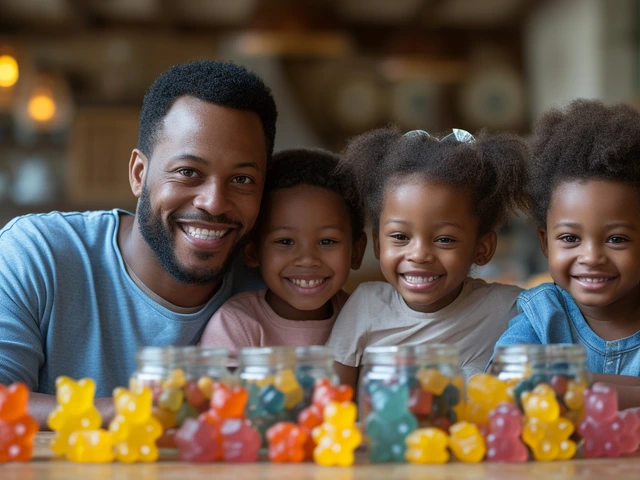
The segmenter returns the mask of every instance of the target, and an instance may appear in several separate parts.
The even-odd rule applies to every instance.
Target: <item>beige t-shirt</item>
[[[460,352],[460,366],[467,378],[476,373],[482,372],[490,359],[496,342],[507,327],[510,320],[517,315],[516,301],[522,289],[517,286],[486,282],[480,279],[467,278],[459,296],[445,308],[433,313],[422,313],[410,309],[400,295],[390,284],[382,282],[369,282],[361,284],[351,296],[336,320],[327,344],[333,347],[336,361],[348,366],[359,366],[366,346],[382,346],[416,345],[428,343],[456,344]]]

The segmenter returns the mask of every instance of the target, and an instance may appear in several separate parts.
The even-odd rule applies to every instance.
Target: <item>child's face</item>
[[[472,216],[470,203],[464,191],[438,184],[427,183],[417,180],[396,187],[390,186],[385,193],[378,235],[374,237],[374,249],[381,266],[382,273],[390,284],[397,289],[410,308],[417,311],[428,312],[438,311],[448,305],[458,296],[472,263],[484,264],[489,261],[495,249],[495,233],[488,234],[484,242],[478,242],[478,221]]]
[[[640,193],[634,188],[623,183],[601,180],[591,180],[586,182],[573,181],[561,184],[554,190],[547,216],[547,229],[538,229],[542,248],[549,261],[549,270],[554,282],[571,294],[579,307],[607,307],[627,301],[636,302],[640,296]]]
[[[279,315],[289,319],[323,319],[330,315],[330,299],[344,286],[353,263],[355,269],[360,265],[354,253],[349,215],[343,199],[336,193],[327,189],[311,186],[298,186],[291,188],[276,190],[271,194],[269,211],[263,218],[259,237],[257,257],[263,278],[272,294],[269,303]]]

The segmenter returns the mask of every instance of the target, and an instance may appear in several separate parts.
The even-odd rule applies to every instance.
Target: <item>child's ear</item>
[[[497,245],[497,236],[496,232],[492,230],[481,238],[479,243],[476,249],[476,256],[474,260],[474,263],[479,266],[486,265],[492,258],[495,252]]]
[[[379,234],[377,230],[376,229],[372,229],[372,235],[374,254],[376,259],[380,261],[380,251]]]
[[[542,252],[547,259],[548,257],[548,242],[546,229],[542,227],[538,227],[537,232]]]
[[[360,268],[367,244],[367,235],[363,232],[359,239],[355,242],[352,249],[351,263],[351,267],[354,271]]]
[[[255,242],[252,241],[244,247],[243,252],[243,258],[246,264],[250,267],[255,268],[259,266],[257,248]]]

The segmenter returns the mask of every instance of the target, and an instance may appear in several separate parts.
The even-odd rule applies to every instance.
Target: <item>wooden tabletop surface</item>
[[[364,455],[356,466],[347,468],[317,466],[311,463],[297,464],[271,464],[266,462],[251,464],[190,464],[164,459],[155,463],[130,465],[117,463],[92,465],[77,464],[53,458],[48,446],[50,433],[39,433],[36,438],[35,458],[30,462],[0,464],[0,480],[33,480],[37,479],[58,480],[90,479],[145,480],[183,480],[214,479],[245,480],[262,479],[284,480],[290,478],[298,480],[355,480],[359,479],[376,480],[406,479],[410,480],[519,479],[542,479],[546,480],[579,479],[615,480],[628,479],[640,480],[640,455],[619,459],[576,460],[560,462],[530,462],[523,464],[505,464],[484,462],[479,464],[448,463],[444,465],[368,464]]]

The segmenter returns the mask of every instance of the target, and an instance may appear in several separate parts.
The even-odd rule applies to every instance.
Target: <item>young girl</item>
[[[608,107],[597,101],[574,101],[565,111],[552,110],[542,117],[534,128],[528,193],[530,209],[537,223],[541,248],[549,262],[549,271],[554,283],[547,283],[522,293],[518,301],[519,315],[513,319],[498,345],[521,344],[580,343],[587,349],[587,363],[596,381],[604,381],[614,385],[618,391],[621,409],[640,405],[640,252],[640,114],[629,106],[620,105]]]
[[[488,264],[495,252],[497,240],[496,229],[520,203],[525,179],[526,147],[518,138],[506,135],[482,137],[477,140],[460,129],[440,140],[422,131],[415,131],[402,135],[395,127],[373,131],[356,138],[347,147],[343,160],[345,166],[357,172],[358,184],[372,228],[375,255],[379,259],[382,272],[388,283],[376,282],[364,283],[357,288],[339,316],[328,342],[334,349],[337,370],[343,382],[355,385],[359,367],[365,347],[433,343],[449,343],[459,346],[461,365],[467,377],[482,370],[490,357],[496,341],[516,312],[515,304],[520,288],[490,283],[467,277],[471,266]]]
[[[228,300],[213,316],[206,327],[201,340],[203,345],[228,347],[234,354],[243,346],[269,346],[288,345],[293,346],[324,345],[338,314],[349,296],[342,289],[352,268],[359,268],[366,245],[364,230],[364,213],[351,175],[347,171],[337,176],[338,156],[324,150],[299,149],[285,151],[274,155],[267,177],[261,210],[256,229],[256,237],[244,250],[250,266],[259,266],[267,289],[241,293]]]

